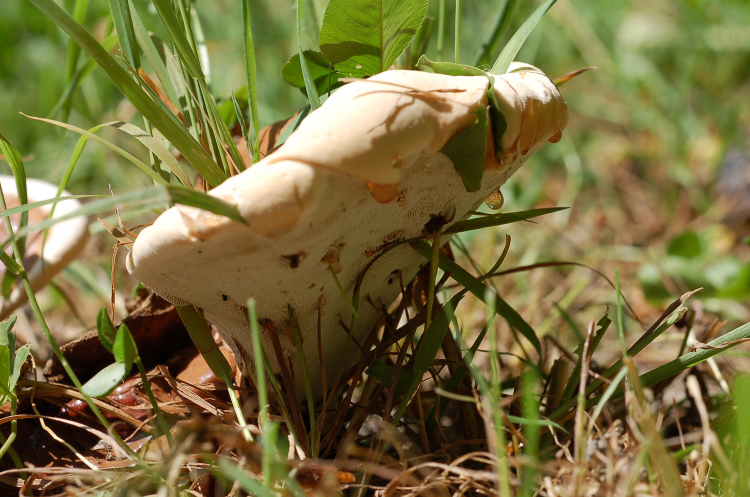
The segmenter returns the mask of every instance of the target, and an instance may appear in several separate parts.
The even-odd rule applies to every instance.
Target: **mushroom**
[[[44,286],[60,271],[79,255],[83,249],[88,238],[88,222],[84,215],[63,221],[49,229],[45,240],[44,231],[32,233],[27,238],[24,263],[33,291],[39,290]],[[26,179],[28,203],[51,199],[58,195],[58,187],[48,182],[37,179]],[[0,320],[6,319],[12,312],[26,301],[28,297],[23,285],[17,285],[8,297],[0,299]],[[0,183],[8,208],[19,205],[17,185],[13,176],[0,175]],[[60,217],[68,214],[81,207],[80,201],[73,199],[69,199],[56,204],[53,217]],[[49,217],[53,204],[49,204],[29,210],[29,224],[41,221]],[[7,238],[8,234],[4,223],[0,223],[0,238]],[[17,226],[20,216],[11,216],[12,224]],[[0,277],[5,272],[4,265],[0,270]],[[67,191],[63,191],[62,196],[70,195]]]
[[[382,254],[382,248],[395,241],[433,235],[436,230],[463,219],[548,141],[558,141],[567,122],[566,105],[553,83],[536,67],[515,63],[508,74],[494,77],[494,92],[507,125],[496,151],[491,130],[487,134],[483,176],[478,191],[468,192],[451,159],[440,151],[452,139],[475,124],[479,108],[488,108],[488,76],[453,76],[415,71],[392,70],[343,86],[307,117],[279,149],[244,172],[230,178],[208,193],[237,206],[247,225],[191,207],[174,206],[138,235],[126,261],[129,272],[164,298],[179,305],[193,304],[202,310],[236,354],[240,367],[249,368],[253,357],[246,301],[255,298],[266,351],[272,351],[271,334],[275,333],[294,370],[297,396],[304,392],[296,355],[304,352],[314,393],[320,395],[323,370],[329,379],[355,362],[360,353],[357,347],[401,291],[401,283],[413,279],[423,261],[406,243]],[[348,296],[352,295],[358,276],[367,268],[359,291],[363,303],[353,321],[351,308],[336,285],[332,271]],[[289,308],[295,315],[302,337],[302,351],[296,350],[289,329]],[[272,367],[279,372],[278,354],[267,353]]]

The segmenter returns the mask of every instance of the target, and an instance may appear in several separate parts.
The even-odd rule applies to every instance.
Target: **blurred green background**
[[[570,123],[562,141],[534,157],[503,189],[508,210],[557,205],[571,206],[571,210],[548,217],[532,230],[528,224],[509,228],[515,239],[509,262],[516,265],[552,260],[567,260],[587,264],[611,277],[619,267],[627,295],[641,315],[654,312],[669,298],[703,285],[701,301],[707,310],[734,321],[750,321],[750,145],[750,3],[746,0],[559,0],[521,49],[518,59],[536,64],[553,78],[586,66],[597,67],[560,87],[569,105]],[[26,156],[29,175],[58,181],[67,164],[78,136],[18,114],[60,118],[51,114],[65,88],[67,37],[25,0],[0,1],[0,131]],[[306,103],[304,95],[281,80],[280,68],[296,51],[294,2],[290,0],[252,1],[257,50],[261,126],[289,116]],[[225,99],[245,85],[239,0],[196,1],[210,59],[211,88],[217,99]],[[560,269],[508,279],[524,317],[540,326],[550,314],[538,311],[534,296],[558,303],[583,281],[599,282],[576,290],[581,312],[594,302],[612,302],[614,292],[596,293],[607,286],[584,269]],[[106,193],[109,183],[117,192],[147,184],[147,178],[100,144],[90,143],[70,183],[72,193]],[[130,120],[140,125],[140,118],[99,69],[94,70],[74,95],[69,122],[84,128],[112,120]],[[464,0],[461,45],[462,63],[472,63],[497,9],[497,2]],[[85,25],[99,40],[108,29],[108,2],[96,0],[89,3]],[[316,24],[323,18],[324,0],[306,0],[304,48],[316,48]],[[497,255],[497,233],[475,235],[477,259],[484,263]],[[164,30],[148,1],[133,0],[150,30],[158,34]],[[537,2],[518,0],[510,33],[532,12]],[[453,59],[453,2],[449,0],[445,60]],[[102,135],[145,156],[145,152],[116,131],[103,130]],[[439,58],[434,40],[427,52],[431,59]],[[432,0],[429,14],[436,17],[438,4]],[[61,2],[70,11],[74,2]],[[100,242],[107,252],[110,241]]]

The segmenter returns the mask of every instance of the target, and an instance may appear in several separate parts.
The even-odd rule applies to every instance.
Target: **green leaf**
[[[485,165],[486,144],[488,125],[488,114],[486,108],[480,105],[475,112],[477,119],[476,123],[456,136],[439,151],[446,155],[453,163],[455,169],[461,178],[467,192],[477,192],[480,188]]]
[[[106,309],[102,308],[97,317],[97,329],[98,337],[105,349],[112,353],[117,333],[116,329],[110,318]]]
[[[568,207],[555,207],[553,208],[544,208],[508,213],[501,213],[483,216],[457,222],[448,228],[444,230],[444,233],[451,234],[497,226],[523,221],[544,215],[568,209]]]
[[[505,46],[495,62],[490,72],[492,74],[505,74],[527,38],[548,10],[555,4],[557,0],[545,0],[543,4],[536,9],[514,34]]]
[[[10,377],[8,385],[8,389],[11,391],[15,390],[18,381],[20,377],[21,371],[23,364],[29,356],[30,352],[30,344],[25,344],[16,351],[15,357],[13,360],[13,364],[12,373]]]
[[[126,374],[129,372],[138,354],[136,345],[131,333],[126,325],[122,324],[118,329],[112,349],[115,359],[119,363],[123,363],[126,367]]]
[[[10,348],[6,345],[0,345],[0,402],[4,404],[6,401],[6,396],[12,394],[12,390],[9,386],[11,371],[11,353]]]
[[[15,335],[11,333],[11,331],[15,324],[17,320],[17,316],[14,315],[6,320],[0,322],[0,346],[5,346],[14,349],[15,347]]]
[[[11,375],[12,365],[11,354],[15,347],[15,335],[11,331],[16,321],[16,316],[12,316],[7,320],[0,322],[0,386],[6,395],[11,393],[12,389],[8,388]],[[5,402],[5,394],[0,397],[0,405]]]
[[[428,0],[364,0],[357,2],[346,0],[330,0],[325,12],[319,39],[321,51],[343,76],[366,77],[385,71],[390,67],[409,44],[423,21],[427,12]]]
[[[185,158],[207,181],[211,185],[216,186],[227,178],[225,174],[202,147],[167,109],[163,104],[161,106],[151,98],[147,92],[137,84],[133,78],[91,35],[87,30],[72,18],[52,0],[28,0],[61,28],[85,50],[95,60],[124,95],[182,154]]]
[[[425,55],[421,55],[416,65],[417,70],[430,73],[435,73],[456,76],[486,76],[486,73],[480,69],[476,67],[463,64],[459,64],[451,62],[434,62],[428,59]]]
[[[128,0],[109,0],[111,15],[120,45],[120,48],[128,64],[136,70],[140,68],[140,54],[138,44],[136,39]]]
[[[310,50],[305,50],[304,54],[310,74],[316,87],[318,94],[325,94],[336,87],[340,76],[332,67],[330,63],[321,52]],[[301,67],[299,54],[295,54],[282,66],[282,78],[289,84],[298,88],[305,89],[305,84]]]
[[[110,394],[127,375],[130,371],[123,362],[116,362],[103,369],[81,387],[81,391],[86,394],[92,397],[99,398],[105,397]]]
[[[671,239],[666,250],[668,254],[685,258],[694,258],[699,256],[703,253],[703,249],[701,241],[698,235],[694,231],[688,230]]]

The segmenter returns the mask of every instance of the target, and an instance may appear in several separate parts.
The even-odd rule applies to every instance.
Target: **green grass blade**
[[[87,52],[100,66],[130,102],[170,141],[207,181],[210,185],[215,186],[222,182],[226,176],[196,140],[181,126],[175,120],[171,119],[133,79],[128,73],[91,35],[86,29],[74,20],[52,0],[28,0],[61,28]]]
[[[419,342],[414,364],[412,380],[391,423],[396,426],[405,412],[424,375],[432,365],[439,350],[445,335],[453,318],[453,314],[456,307],[469,290],[465,289],[452,297],[450,301],[443,305],[423,335]]]
[[[451,234],[497,226],[528,220],[533,218],[567,209],[567,207],[557,207],[553,208],[544,208],[508,213],[501,213],[478,217],[455,223],[443,232],[447,234]]]
[[[251,122],[253,127],[253,137],[254,161],[259,161],[259,151],[256,143],[260,133],[258,103],[257,74],[257,68],[254,41],[252,30],[250,0],[242,0],[243,37],[245,57],[246,78],[247,82],[248,96],[250,107]]]
[[[750,338],[750,322],[743,325],[708,343],[704,347],[688,353],[674,360],[640,376],[643,387],[648,388],[661,381],[673,377],[681,372],[694,366]]]
[[[460,64],[461,38],[461,20],[462,4],[462,0],[455,0],[455,8],[454,41],[454,61],[456,64]]]
[[[117,146],[93,133],[108,124],[93,127],[94,132],[85,130],[77,127],[73,125],[49,119],[31,116],[22,115],[31,119],[53,124],[60,127],[80,134],[90,139],[92,139],[106,146],[119,154],[137,167],[157,184],[166,185],[168,182],[157,173],[148,165],[122,148]]]
[[[141,67],[140,56],[140,52],[136,38],[129,4],[129,0],[109,0],[111,15],[115,27],[121,50],[125,59],[130,66],[137,70]]]
[[[488,65],[490,61],[490,55],[496,51],[498,45],[510,22],[517,0],[503,0],[498,9],[496,18],[490,31],[483,40],[473,65],[477,67]]]
[[[185,187],[192,189],[193,185],[182,166],[168,149],[162,140],[153,136],[135,125],[119,121],[104,124],[103,126],[109,126],[124,132],[138,140],[163,163],[169,168],[169,169]]]
[[[246,428],[246,422],[234,388],[231,372],[231,367],[214,340],[207,322],[201,311],[191,305],[186,306],[175,306],[186,329],[191,339],[213,373],[225,382],[230,399],[233,406],[238,423],[246,440],[252,440],[250,433]]]
[[[505,319],[513,327],[529,341],[541,358],[541,344],[533,329],[530,326],[512,307],[499,296],[497,296],[495,311]],[[453,261],[441,254],[440,259],[440,269],[451,274],[451,277],[464,287],[470,289],[471,293],[481,300],[485,300],[485,294],[488,288],[484,283],[473,276]],[[411,246],[426,259],[429,260],[431,255],[429,245],[421,241],[411,242]]]
[[[131,10],[132,18],[136,39],[146,59],[150,64],[164,90],[168,97],[174,105],[179,105],[177,93],[171,80],[163,57],[164,53],[164,46],[160,39],[157,39],[162,47],[162,52],[158,49],[151,34],[149,32],[134,5]]]
[[[68,44],[68,50],[66,60],[65,77],[65,81],[68,86],[74,83],[74,79],[80,56],[81,48],[75,41],[71,39]],[[80,24],[84,25],[89,4],[89,0],[76,0],[72,12],[73,19]],[[67,120],[70,114],[72,103],[70,99],[74,90],[77,85],[73,85],[69,96],[61,102],[62,116],[62,120]]]
[[[178,17],[169,0],[153,0],[153,3],[177,51],[178,55],[184,64],[191,77],[198,79],[203,79],[203,73],[197,56],[186,36],[183,24]]]
[[[48,117],[52,118],[68,106],[74,92],[85,78],[89,76],[97,66],[96,62],[90,58],[82,66],[75,71],[73,75],[67,83],[65,90],[51,111],[49,112]],[[112,50],[118,43],[117,35],[113,33],[104,38],[101,44],[103,48],[108,52]],[[61,115],[61,120],[66,121],[69,114],[69,110],[65,110]],[[71,45],[76,47],[80,52],[80,48],[75,42],[71,40]]]
[[[490,71],[491,74],[505,74],[527,38],[548,10],[555,4],[557,0],[545,0],[543,4],[535,10],[510,39],[496,60]]]
[[[291,325],[299,365],[302,376],[307,401],[310,427],[310,433],[309,435],[311,456],[317,457],[318,444],[319,440],[319,433],[315,410],[315,404],[308,366],[306,360],[299,325],[293,310],[289,305],[288,310],[289,321]]]
[[[223,216],[243,224],[247,224],[247,222],[240,214],[237,207],[221,199],[202,192],[187,189],[170,185],[166,188],[172,201],[176,203],[201,209]]]
[[[309,69],[302,46],[302,36],[301,32],[302,28],[302,16],[303,0],[297,0],[297,40],[298,50],[303,78],[305,83],[305,87],[309,103],[312,110],[314,110],[320,107],[320,101],[316,86]]]

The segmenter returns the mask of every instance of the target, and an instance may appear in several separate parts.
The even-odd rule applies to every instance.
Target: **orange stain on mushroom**
[[[385,185],[373,183],[368,181],[367,183],[368,189],[372,198],[379,203],[386,204],[392,201],[398,195],[399,187],[398,183]]]

